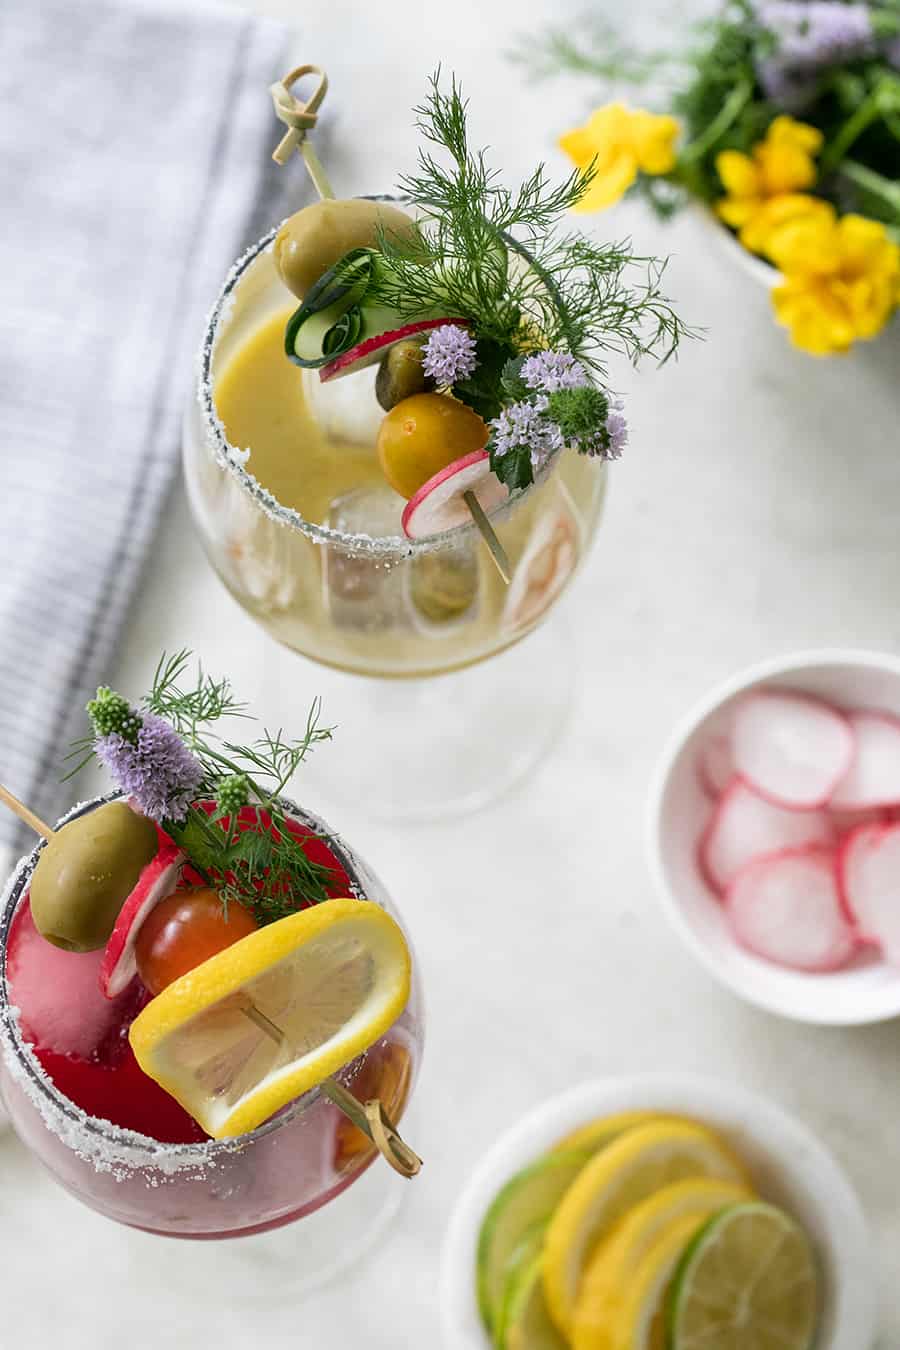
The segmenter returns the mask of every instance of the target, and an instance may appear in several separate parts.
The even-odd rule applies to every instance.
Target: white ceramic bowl
[[[832,1157],[805,1126],[764,1100],[732,1084],[700,1077],[664,1074],[590,1082],[538,1108],[501,1136],[477,1167],[452,1216],[442,1254],[440,1301],[444,1350],[491,1350],[490,1341],[479,1320],[475,1291],[475,1262],[478,1234],[484,1214],[499,1189],[518,1170],[541,1155],[569,1131],[597,1116],[633,1109],[653,1109],[691,1116],[723,1131],[750,1169],[761,1194],[792,1212],[809,1233],[821,1261],[824,1295],[821,1330],[815,1350],[870,1350],[876,1332],[875,1266],[867,1225],[853,1188]]]
[[[664,912],[689,949],[717,979],[745,999],[768,1010],[801,1021],[826,1025],[855,1025],[876,1022],[900,1015],[900,967],[887,965],[870,948],[859,955],[846,969],[824,974],[809,974],[785,969],[749,954],[735,942],[726,924],[721,905],[702,878],[697,863],[697,843],[712,810],[697,775],[698,752],[705,739],[727,724],[733,702],[748,690],[769,683],[817,694],[842,706],[879,708],[900,716],[900,657],[874,652],[836,649],[797,653],[763,663],[734,676],[703,699],[676,728],[663,755],[651,790],[648,827],[648,857]]]

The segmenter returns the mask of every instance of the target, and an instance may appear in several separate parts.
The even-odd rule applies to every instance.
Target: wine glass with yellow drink
[[[352,761],[329,766],[340,787],[383,816],[433,817],[481,805],[526,771],[552,740],[568,701],[573,661],[557,626],[540,627],[585,556],[601,516],[609,462],[619,457],[628,434],[620,400],[609,386],[608,356],[669,355],[685,331],[658,287],[658,267],[646,271],[627,249],[565,231],[564,218],[592,181],[590,170],[553,185],[540,165],[524,184],[508,189],[468,138],[465,102],[454,80],[448,90],[435,76],[416,118],[423,140],[416,171],[400,179],[395,197],[335,200],[302,128],[287,134],[300,144],[322,198],[271,230],[236,263],[225,282],[204,335],[198,384],[185,421],[184,462],[191,507],[210,561],[239,603],[278,641],[329,669],[322,694],[352,749]],[[291,104],[294,73],[276,87],[282,110]],[[476,748],[489,740],[489,762]]]

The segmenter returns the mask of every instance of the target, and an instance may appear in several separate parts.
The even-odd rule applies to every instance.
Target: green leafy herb
[[[213,679],[199,665],[190,677],[191,652],[182,651],[160,659],[150,690],[136,708],[115,692],[102,687],[88,706],[95,734],[75,745],[82,764],[95,755],[112,773],[121,789],[134,795],[145,814],[151,815],[184,852],[203,880],[217,888],[224,904],[235,899],[252,910],[260,923],[271,922],[307,904],[324,901],[334,877],[333,870],[309,858],[300,839],[291,832],[280,795],[314,746],[331,738],[331,730],[321,725],[321,702],[312,703],[303,734],[295,740],[268,730],[246,744],[227,739],[218,728],[225,719],[248,718],[245,705],[235,698],[228,679]]]
[[[407,318],[434,311],[467,319],[480,342],[489,343],[496,358],[491,364],[499,377],[503,359],[549,347],[563,347],[602,375],[604,352],[623,352],[633,359],[652,352],[665,360],[687,331],[658,287],[661,268],[654,260],[635,256],[628,243],[602,244],[560,228],[566,214],[580,200],[592,180],[594,170],[573,173],[561,183],[552,185],[542,164],[515,190],[504,187],[482,150],[472,150],[468,140],[467,105],[454,79],[448,92],[441,88],[439,70],[432,79],[427,100],[416,110],[418,127],[427,145],[420,151],[418,169],[401,180],[400,186],[427,214],[415,240],[401,240],[383,234],[378,243],[386,265],[374,270],[372,298]],[[630,282],[630,269],[636,266],[646,273],[642,281]],[[496,383],[494,403],[502,400]]]
[[[603,391],[591,385],[572,389],[564,389],[551,393],[548,397],[547,415],[560,429],[566,444],[573,445],[583,453],[589,453],[605,423],[609,412],[609,398]]]

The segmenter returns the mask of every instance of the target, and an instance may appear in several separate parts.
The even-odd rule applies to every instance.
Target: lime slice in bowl
[[[539,1253],[516,1272],[508,1290],[506,1302],[506,1321],[500,1336],[494,1341],[499,1350],[567,1350],[567,1343],[557,1330],[546,1308],[541,1275],[541,1257]]]
[[[492,1333],[496,1328],[511,1258],[527,1233],[538,1226],[544,1227],[562,1197],[593,1155],[593,1150],[586,1148],[560,1151],[549,1154],[514,1175],[495,1197],[483,1220],[479,1236],[477,1255],[477,1287],[479,1307],[486,1326]]]
[[[716,1350],[812,1350],[820,1305],[819,1283],[814,1254],[805,1233],[789,1215],[771,1205],[758,1202],[730,1207],[709,1221],[687,1247],[673,1281],[670,1308],[670,1350],[706,1350],[715,1343]]]

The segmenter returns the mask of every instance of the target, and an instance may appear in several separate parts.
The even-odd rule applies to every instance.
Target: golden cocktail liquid
[[[477,662],[512,644],[531,629],[555,600],[587,546],[601,507],[605,484],[604,467],[567,451],[526,495],[492,517],[514,570],[511,586],[502,584],[475,529],[461,530],[434,549],[405,543],[399,518],[405,502],[385,483],[374,447],[381,413],[374,396],[374,368],[321,385],[316,372],[300,371],[284,354],[284,326],[289,314],[268,253],[262,253],[237,289],[235,310],[222,321],[224,336],[213,363],[213,398],[230,445],[249,452],[246,470],[280,503],[314,525],[324,525],[353,537],[347,544],[321,542],[265,513],[246,488],[213,463],[200,437],[188,435],[186,466],[197,518],[212,561],[235,596],[278,640],[321,662],[363,674],[403,677],[442,673]],[[367,540],[395,539],[394,548],[380,550]]]

